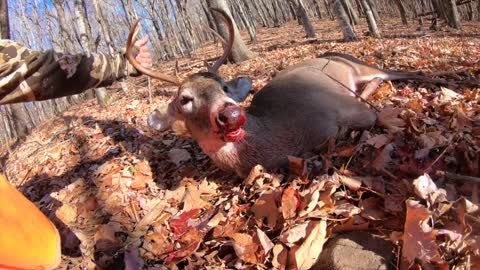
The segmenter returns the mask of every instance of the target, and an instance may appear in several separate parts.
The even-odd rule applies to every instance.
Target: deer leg
[[[379,86],[383,81],[381,78],[375,78],[370,81],[366,83],[365,84],[362,89],[360,93],[360,97],[364,99],[367,99],[372,93],[376,91]]]
[[[358,130],[371,128],[375,124],[377,117],[375,112],[371,109],[364,103],[355,99],[354,98],[354,102],[345,102],[345,109],[341,110],[341,115],[339,119],[340,120],[339,124],[340,126]]]

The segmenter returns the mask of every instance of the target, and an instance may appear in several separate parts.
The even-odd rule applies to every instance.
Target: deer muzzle
[[[215,119],[215,123],[218,129],[220,134],[222,135],[222,139],[228,142],[235,142],[241,140],[245,134],[243,127],[246,121],[246,117],[245,113],[242,108],[237,105],[233,104],[227,104],[224,108],[219,111]]]

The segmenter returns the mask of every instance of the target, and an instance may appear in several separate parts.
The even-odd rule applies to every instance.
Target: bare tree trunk
[[[340,27],[344,37],[344,41],[350,42],[351,41],[357,41],[358,39],[352,28],[345,10],[340,0],[334,0],[334,8],[337,18]]]
[[[45,37],[43,29],[44,25],[40,25],[40,19],[38,13],[38,0],[34,0],[32,4],[34,5],[32,9],[33,21],[36,28],[36,31],[34,31],[38,34],[39,42],[39,47],[40,49],[44,49],[43,42],[43,38]]]
[[[280,12],[281,14],[280,8],[278,4],[277,0],[273,0],[272,2],[274,14],[273,18],[274,26],[275,27],[280,27]]]
[[[323,18],[321,9],[320,4],[320,0],[313,0],[313,3],[315,7],[317,15],[318,15],[319,19],[322,19]]]
[[[331,2],[330,4],[329,0],[324,0],[324,3],[327,10],[329,16],[332,21],[336,19],[335,18],[333,11],[332,13]]]
[[[75,0],[74,3],[75,20],[79,32],[81,45],[87,55],[91,55],[91,54],[96,48],[93,42],[91,33],[91,29],[88,20],[84,0]],[[109,95],[104,87],[100,88],[96,88],[94,91],[98,101],[101,106],[106,106],[111,100],[111,96]]]
[[[65,52],[66,51],[71,50],[69,51],[74,51],[74,45],[75,43],[70,33],[69,32],[66,27],[67,25],[67,20],[65,14],[63,0],[52,0],[52,2],[55,8],[57,15],[57,20],[60,33],[60,39],[64,45],[63,44]]]
[[[401,16],[403,26],[404,25],[408,25],[408,22],[404,5],[403,6],[402,0],[394,0],[397,6]]]
[[[80,34],[80,42],[84,52],[88,55],[94,51],[95,47],[92,36],[91,32],[91,28],[88,22],[85,4],[84,0],[74,0],[75,21]]]
[[[376,5],[375,0],[366,0],[369,5],[370,9],[371,10],[375,20],[377,23],[380,22],[380,17],[378,13],[378,10]]]
[[[477,0],[476,4],[477,10],[477,21],[480,21],[480,0]]]
[[[291,3],[294,7],[297,13],[297,16],[299,16],[306,33],[306,37],[309,38],[313,38],[316,36],[312,25],[309,17],[307,13],[304,5],[302,1],[303,0],[290,0]]]
[[[266,15],[265,14],[264,10],[262,9],[260,4],[256,1],[251,1],[253,2],[249,2],[253,5],[254,10],[257,12],[259,18],[260,18],[263,27],[270,27],[269,21]]]
[[[356,11],[353,7],[351,2],[349,1],[351,0],[343,0],[344,8],[345,6],[346,11],[351,19],[352,26],[353,25],[358,25],[359,21],[359,17],[357,12]]]
[[[163,25],[165,26],[165,30],[166,38],[173,50],[180,53],[181,56],[184,57],[185,53],[174,27],[169,17],[169,13],[167,1],[162,3],[164,4],[159,6],[161,7],[157,9]],[[171,39],[173,38],[174,42],[175,42],[176,46],[173,45]],[[176,57],[177,53],[175,53]]]
[[[105,40],[106,45],[110,54],[110,55],[114,56],[115,50],[109,30],[111,28],[109,24],[105,19],[101,5],[101,3],[97,0],[93,0],[93,4],[95,9],[97,22],[98,22],[101,28],[103,36]]]
[[[449,26],[458,29],[462,29],[462,26],[460,20],[460,16],[459,14],[457,5],[455,0],[449,0],[447,1],[448,11],[448,19],[447,19]]]
[[[239,16],[243,22],[249,34],[251,43],[252,42],[254,42],[256,37],[256,30],[254,25],[252,25],[253,23],[248,19],[244,10],[242,6],[242,3],[235,1],[234,1],[236,8],[237,12]],[[275,8],[274,11],[275,13]]]
[[[368,2],[367,4],[367,0],[360,0],[365,11],[367,16],[367,20],[370,32],[373,37],[377,38],[381,38],[374,16],[370,6]]]
[[[443,6],[441,0],[432,0],[432,5],[435,11],[439,18],[446,20],[448,20],[447,15]]]
[[[12,122],[14,126],[14,129],[17,135],[16,138],[23,137],[27,135],[29,131],[28,126],[28,118],[25,113],[23,109],[24,104],[13,104],[9,106],[11,110],[12,114]],[[9,22],[7,0],[2,0],[0,3],[1,4],[0,9],[0,33],[2,39],[10,39],[10,35]]]
[[[27,136],[30,130],[29,125],[29,118],[25,110],[25,104],[23,103],[19,103],[15,104],[12,104],[9,106],[11,110],[12,114],[12,122],[14,126],[14,129],[16,133],[16,138],[23,139]]]
[[[473,4],[472,2],[468,2],[466,5],[466,9],[467,19],[470,21],[474,20],[475,14],[473,8]]]
[[[234,42],[231,54],[230,54],[229,58],[232,62],[237,63],[253,58],[257,55],[250,51],[241,38],[241,36],[237,26],[233,21],[234,31]],[[232,19],[231,13],[225,1],[226,0],[208,0],[207,2],[210,8],[216,8],[222,10],[228,14]],[[229,39],[228,35],[228,31],[222,19],[218,18],[218,14],[213,14],[216,21],[217,27],[219,30],[221,35],[225,40]]]
[[[7,0],[0,0],[0,34],[2,39],[10,39],[10,31],[8,9],[8,5]]]
[[[147,1],[148,5],[147,11],[152,19],[152,23],[154,28],[157,35],[158,43],[156,39],[154,43],[159,50],[162,48],[163,49],[160,53],[163,60],[164,59],[165,60],[174,57],[174,53],[170,45],[168,44],[161,44],[164,40],[165,42],[165,37],[162,33],[162,30],[159,23],[154,6],[153,0],[149,0]]]

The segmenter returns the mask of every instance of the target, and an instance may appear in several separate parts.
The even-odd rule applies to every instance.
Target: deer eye
[[[226,93],[228,93],[228,89],[229,90],[227,86],[223,86],[223,91]]]
[[[189,96],[182,96],[180,100],[180,104],[183,106],[187,105],[187,104],[192,102],[193,101],[193,97]]]

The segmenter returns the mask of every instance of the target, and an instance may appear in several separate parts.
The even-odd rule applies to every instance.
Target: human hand
[[[148,33],[146,36],[141,39],[137,40],[134,44],[134,46],[138,49],[138,53],[135,58],[140,65],[146,68],[151,68],[152,66],[152,62],[151,55],[150,53],[147,45],[149,38]]]

